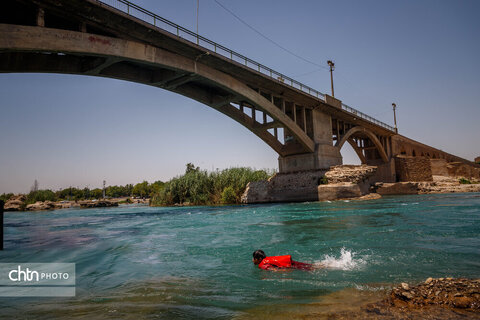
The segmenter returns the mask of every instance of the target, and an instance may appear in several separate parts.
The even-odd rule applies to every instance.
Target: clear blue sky
[[[39,181],[40,187],[56,189],[71,186],[100,187],[103,179],[110,185],[169,179],[183,172],[186,163],[190,162],[209,170],[234,166],[250,166],[258,168],[277,168],[277,154],[252,133],[226,116],[187,98],[156,88],[117,80],[80,76],[45,74],[0,74],[0,192],[28,192],[35,179]],[[335,60],[335,93],[342,101],[389,124],[394,123],[390,103],[397,102],[399,133],[470,160],[480,155],[480,61],[480,1],[470,1],[257,1],[218,0],[252,26],[286,48],[307,59],[325,65],[327,59]],[[324,69],[305,75],[320,68],[303,61],[278,48],[242,24],[212,0],[200,0],[199,25],[200,34],[326,93],[330,91],[329,72]],[[134,0],[139,5],[194,31],[196,19],[196,0],[166,1]],[[350,150],[342,151],[346,163],[359,162]]]

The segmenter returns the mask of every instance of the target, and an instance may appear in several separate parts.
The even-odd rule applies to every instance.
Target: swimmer
[[[260,250],[256,250],[253,254],[253,260],[252,258],[253,263],[259,267],[260,269],[277,271],[281,269],[298,269],[310,271],[316,267],[313,265],[308,263],[304,263],[292,260],[291,255],[276,256],[272,256],[268,257],[265,255],[264,251]]]

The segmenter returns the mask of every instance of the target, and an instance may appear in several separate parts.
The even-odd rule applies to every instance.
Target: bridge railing
[[[290,86],[319,99],[325,101],[326,99],[324,94],[304,84],[251,59],[241,54],[236,52],[172,22],[127,0],[96,0],[96,1],[110,6],[161,29],[221,55],[231,60],[244,65],[249,68],[259,72],[277,81]],[[392,131],[395,131],[392,127],[342,103],[342,109],[368,121]]]
[[[343,103],[342,104],[342,109],[359,117],[375,124],[391,131],[395,131],[395,129],[391,126],[384,123],[378,120],[359,111]]]

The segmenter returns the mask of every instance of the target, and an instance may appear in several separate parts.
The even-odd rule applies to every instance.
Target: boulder
[[[26,206],[26,211],[35,211],[50,210],[54,210],[55,208],[55,203],[51,201],[47,201],[43,202],[42,201],[38,201],[33,204],[30,204]]]
[[[360,186],[356,184],[344,182],[340,183],[321,185],[318,186],[318,197],[319,201],[334,200],[355,198],[363,196]]]
[[[383,197],[379,194],[377,193],[371,193],[367,194],[358,198],[353,198],[352,200],[362,201],[365,200],[374,200],[382,198]]]
[[[359,165],[340,165],[336,166],[332,166],[329,171],[324,174],[327,179],[329,184],[333,184],[346,182],[355,183],[360,183],[365,181],[376,173],[377,169],[377,166]]]
[[[377,183],[375,186],[376,192],[381,195],[399,195],[414,194],[418,194],[419,192],[419,184],[414,182],[400,182],[398,183]]]
[[[26,200],[26,196],[24,195],[15,195],[17,196],[13,196],[5,203],[4,207],[4,211],[22,211],[24,207],[24,203]]]
[[[106,200],[107,199],[104,199],[100,200],[91,200],[79,201],[78,204],[79,204],[81,208],[90,208],[105,207],[109,207],[118,206],[118,202],[114,201]]]
[[[60,201],[55,203],[55,207],[56,209],[60,209],[71,208],[73,206],[73,202],[69,201]]]

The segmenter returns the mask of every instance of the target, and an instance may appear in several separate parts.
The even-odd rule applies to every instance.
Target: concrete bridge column
[[[279,171],[283,173],[310,170],[330,169],[330,166],[342,164],[342,158],[339,148],[333,146],[332,127],[332,120],[331,116],[315,109],[312,110],[313,122],[313,139],[315,143],[315,151],[311,153],[306,153],[290,155],[282,157],[279,157]]]

